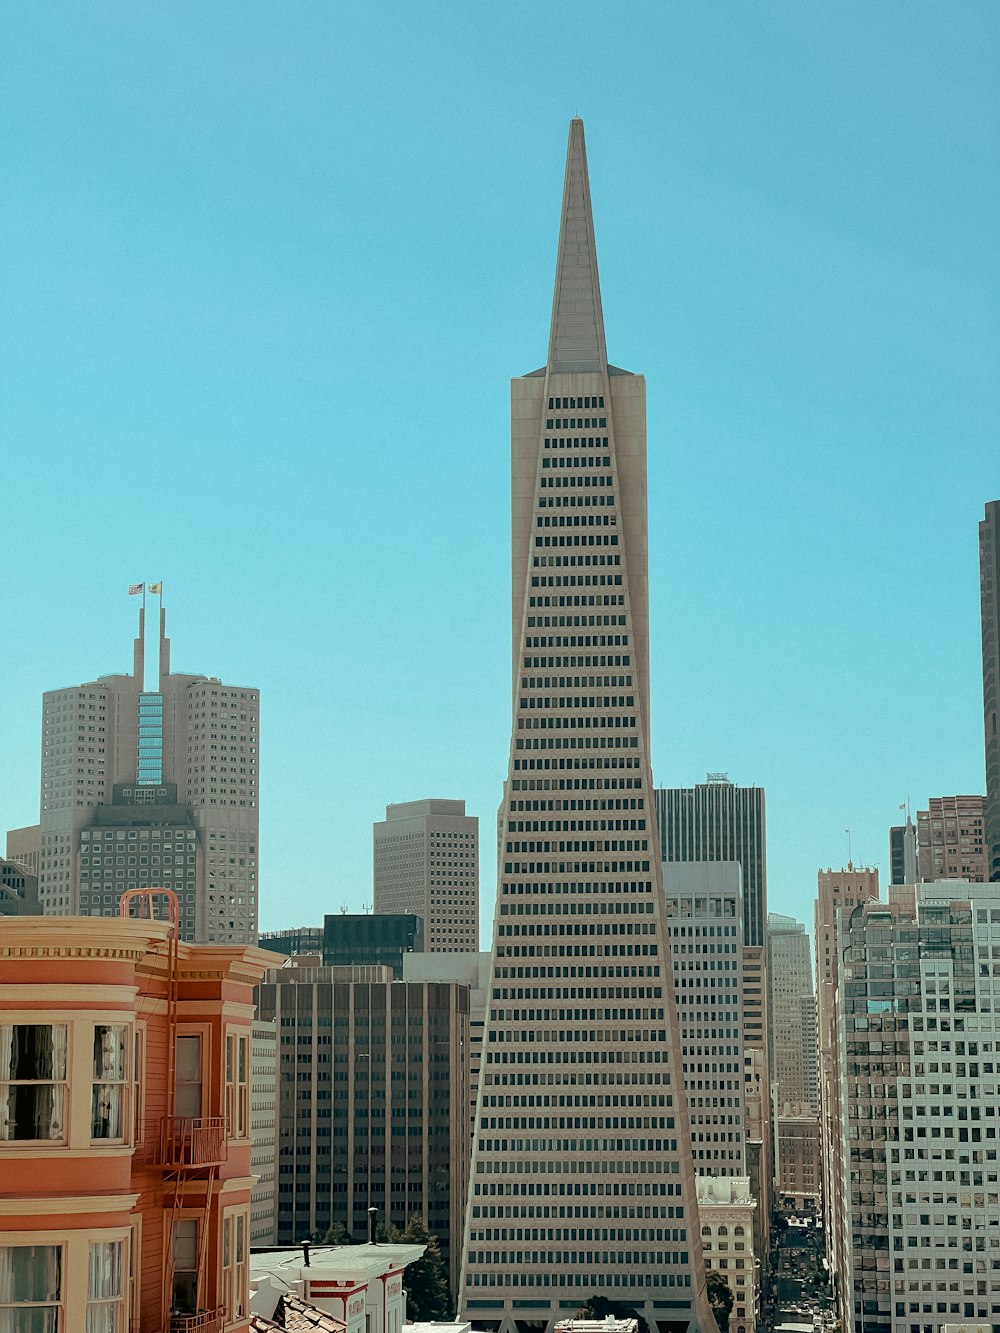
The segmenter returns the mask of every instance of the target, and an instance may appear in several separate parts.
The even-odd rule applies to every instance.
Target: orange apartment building
[[[250,946],[181,943],[169,921],[128,918],[5,917],[0,923],[0,1327],[7,1333],[247,1333],[248,1319],[251,1148],[249,1114],[253,988],[275,955]],[[123,912],[149,909],[149,894],[123,906]]]

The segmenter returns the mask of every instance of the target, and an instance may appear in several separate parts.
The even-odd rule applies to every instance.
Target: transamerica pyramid
[[[607,363],[583,125],[577,118],[570,125],[548,360],[545,368],[512,380],[513,733],[504,799],[490,987],[480,1078],[459,1300],[462,1317],[498,1333],[548,1333],[594,1295],[634,1305],[658,1333],[713,1333],[716,1325],[707,1301],[663,896],[650,764],[645,409],[645,380]]]

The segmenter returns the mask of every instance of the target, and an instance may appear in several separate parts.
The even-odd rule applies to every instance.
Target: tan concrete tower
[[[649,683],[644,379],[607,363],[582,121],[570,125],[549,353],[546,367],[512,381],[513,731],[504,801],[492,962],[459,1302],[464,1317],[500,1333],[547,1332],[595,1294],[633,1304],[660,1333],[714,1329],[706,1297],[648,750]]]

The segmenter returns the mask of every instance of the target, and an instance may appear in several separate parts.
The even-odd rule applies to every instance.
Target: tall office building
[[[661,857],[664,862],[738,862],[741,868],[743,899],[743,954],[744,1098],[747,1121],[747,1168],[758,1203],[757,1220],[760,1251],[764,1255],[771,1212],[772,1142],[767,1005],[766,936],[767,900],[765,795],[763,788],[735,786],[725,773],[710,773],[705,783],[689,788],[657,788],[655,796]]]
[[[844,1150],[838,1082],[838,1046],[840,1030],[838,1000],[843,942],[847,919],[857,906],[879,897],[878,868],[856,867],[849,863],[847,869],[819,871],[815,915],[814,935],[818,1041],[818,1066],[820,1101],[820,1147],[822,1158],[824,1233],[827,1261],[835,1289],[839,1289],[845,1280],[846,1255],[836,1245],[843,1233],[841,1223],[844,1213]]]
[[[290,956],[305,955],[314,955],[322,957],[323,947],[323,927],[300,927],[260,933],[259,942],[260,947],[273,952]]]
[[[649,683],[644,379],[607,362],[582,121],[571,121],[547,365],[512,382],[513,729],[505,792],[489,1004],[477,1114],[459,1309],[479,1327],[510,1333],[549,1330],[594,1294],[626,1298],[659,1330],[710,1329],[662,883],[655,829],[648,741]]]
[[[917,831],[908,812],[906,824],[890,827],[890,884],[913,884],[919,879],[918,864]]]
[[[423,919],[425,948],[429,952],[474,952],[479,948],[479,881],[478,818],[466,815],[464,801],[429,799],[386,806],[386,819],[373,825],[373,904],[375,914],[415,914]]]
[[[778,1107],[793,1103],[807,1106],[814,1116],[818,1113],[816,1005],[812,978],[811,945],[804,925],[791,917],[768,913],[768,955],[771,1079],[776,1088],[775,1102]]]
[[[939,1333],[958,1326],[995,1328],[1000,1320],[1000,1167],[996,1110],[1000,1096],[1000,965],[996,935],[1000,921],[1000,885],[951,881],[890,890],[890,903],[868,903],[855,909],[846,924],[841,1023],[836,1084],[841,1102],[844,1207],[838,1248],[844,1256],[838,1313],[845,1333]]]
[[[370,1204],[380,1209],[380,1219],[402,1229],[412,1213],[419,1213],[440,1242],[454,1293],[467,1194],[470,1145],[468,1126],[469,989],[461,984],[396,982],[385,967],[298,967],[294,965],[267,972],[258,992],[258,1019],[275,1023],[278,1040],[278,1243],[295,1243],[339,1222],[356,1242],[366,1237]]]
[[[742,899],[740,867],[735,863],[674,863],[662,867],[676,1002],[688,1107],[693,1164],[697,1175],[746,1175],[742,994]]]
[[[928,799],[928,809],[917,813],[917,847],[918,879],[926,881],[960,878],[980,883],[988,880],[988,854],[985,838],[985,803],[982,795],[959,795]]]
[[[204,676],[172,673],[162,607],[157,642],[149,644],[152,666],[147,671],[146,616],[142,608],[134,648],[134,674],[107,677],[44,695],[41,788],[41,848],[39,894],[46,914],[112,916],[124,889],[163,885],[174,890],[180,903],[182,938],[201,942],[252,943],[257,937],[258,865],[258,691]]]
[[[993,501],[986,504],[984,520],[979,524],[979,536],[984,722],[986,773],[985,839],[987,852],[987,878],[992,881],[1000,880],[1000,729],[997,724],[1000,713],[1000,501]]]

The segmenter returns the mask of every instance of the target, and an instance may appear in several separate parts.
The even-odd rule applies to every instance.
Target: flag
[[[138,584],[130,584],[128,591],[130,596],[144,593],[144,586],[143,582]]]
[[[150,594],[162,594],[162,581],[149,584],[148,589]]]

